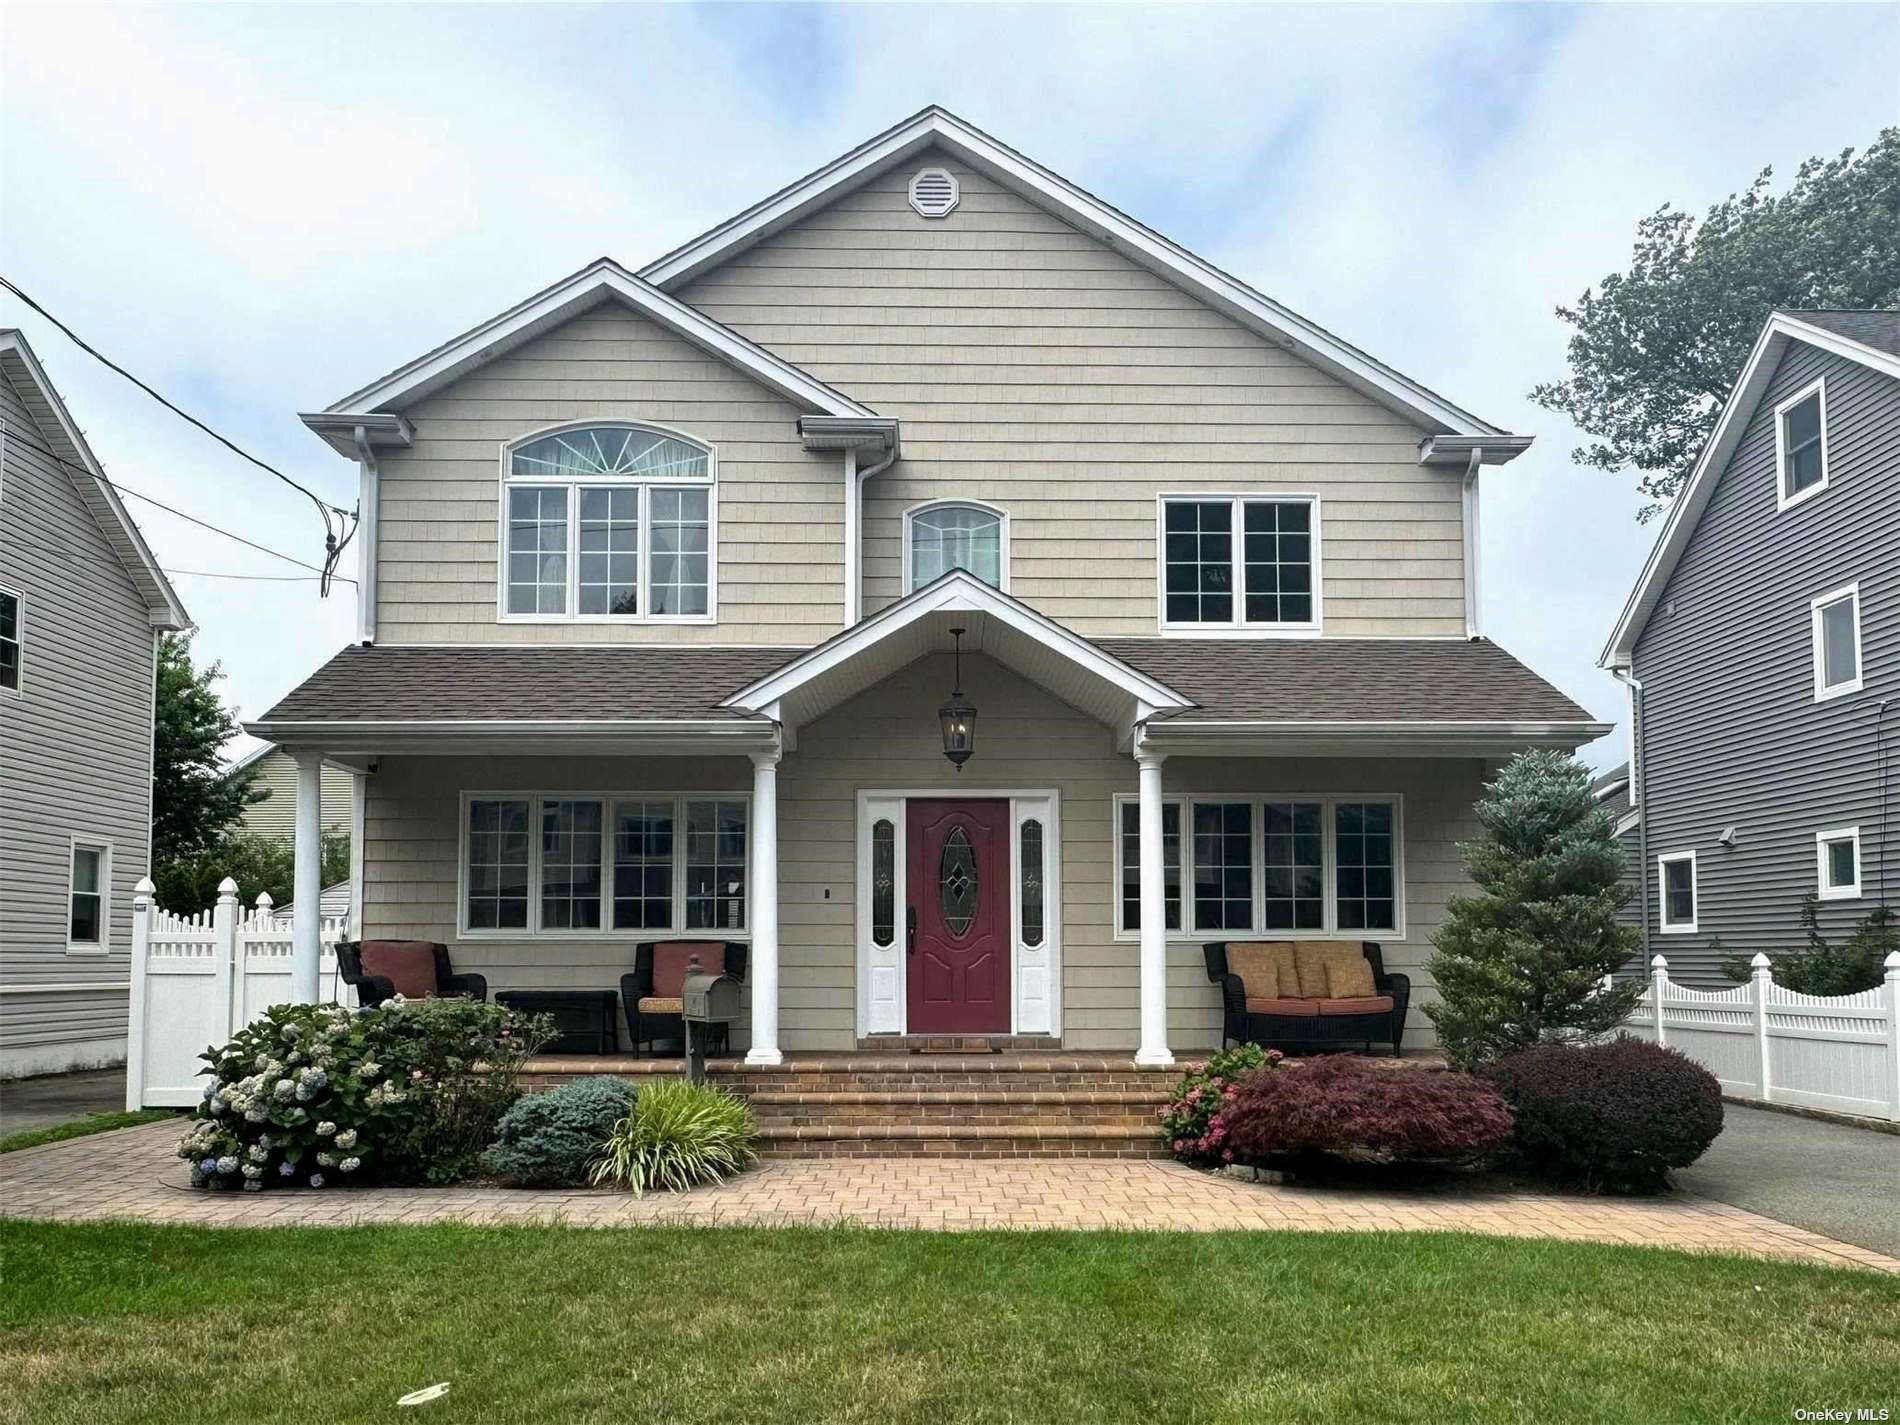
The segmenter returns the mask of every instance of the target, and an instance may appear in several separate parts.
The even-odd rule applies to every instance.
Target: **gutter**
[[[869,479],[888,470],[898,458],[901,450],[899,421],[891,417],[802,416],[797,424],[804,448],[809,451],[843,450],[845,454],[844,474],[845,478],[843,628],[853,627],[862,617],[862,591],[861,587],[863,487]],[[868,448],[883,450],[883,457],[868,467],[859,467],[860,450]]]

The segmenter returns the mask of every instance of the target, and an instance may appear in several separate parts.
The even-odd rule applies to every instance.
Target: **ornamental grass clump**
[[[1331,1056],[1270,1073],[1255,1073],[1244,1080],[1215,1120],[1237,1162],[1291,1167],[1320,1158],[1377,1166],[1405,1163],[1468,1167],[1508,1143],[1513,1120],[1499,1090],[1478,1076],[1451,1071],[1388,1066],[1355,1056]]]
[[[631,1112],[614,1126],[591,1177],[594,1183],[622,1186],[640,1197],[651,1186],[680,1192],[702,1183],[717,1182],[744,1169],[756,1158],[757,1127],[748,1105],[720,1088],[664,1077],[639,1088]]]
[[[566,1083],[549,1091],[522,1096],[501,1118],[495,1144],[481,1158],[482,1171],[507,1183],[527,1187],[584,1186],[616,1124],[631,1112],[635,1096],[633,1086],[626,1080],[609,1076],[593,1076]]]
[[[1183,1162],[1204,1167],[1234,1160],[1234,1154],[1225,1142],[1228,1129],[1218,1121],[1218,1113],[1234,1098],[1239,1083],[1256,1072],[1277,1070],[1284,1057],[1279,1050],[1265,1050],[1255,1044],[1244,1044],[1212,1055],[1202,1067],[1183,1074],[1168,1104],[1159,1112],[1162,1138],[1176,1158]]]

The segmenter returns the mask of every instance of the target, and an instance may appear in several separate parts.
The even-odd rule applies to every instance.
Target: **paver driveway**
[[[205,1194],[185,1187],[185,1168],[172,1154],[178,1126],[158,1123],[0,1156],[0,1212],[60,1220],[118,1218],[228,1226],[337,1225],[377,1222],[563,1223],[572,1225],[857,1223],[930,1229],[1023,1228],[1406,1230],[1462,1230],[1525,1237],[1591,1240],[1735,1252],[1900,1271],[1899,1261],[1721,1203],[1684,1196],[1639,1200],[1520,1192],[1489,1194],[1401,1193],[1253,1185],[1158,1161],[793,1160],[770,1162],[723,1186],[637,1199],[620,1193],[465,1189],[270,1190],[254,1194]]]

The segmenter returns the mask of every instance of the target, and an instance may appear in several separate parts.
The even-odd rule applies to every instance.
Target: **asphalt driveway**
[[[125,1108],[126,1070],[120,1067],[6,1081],[0,1084],[0,1134],[10,1134],[62,1124],[94,1114],[121,1111]]]
[[[1726,1103],[1724,1130],[1702,1160],[1675,1175],[1683,1189],[1889,1255],[1900,1255],[1900,1136]]]

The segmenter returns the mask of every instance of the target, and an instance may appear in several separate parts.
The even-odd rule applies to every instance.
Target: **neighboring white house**
[[[0,330],[0,1078],[119,1063],[125,1059],[132,889],[149,867],[156,655],[161,634],[190,628],[187,615],[22,334]]]

